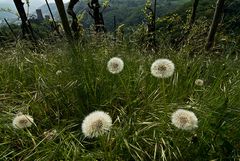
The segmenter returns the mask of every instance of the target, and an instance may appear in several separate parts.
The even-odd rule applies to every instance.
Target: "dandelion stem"
[[[126,95],[129,96],[129,93],[125,84],[121,76],[119,75],[118,75],[121,82],[125,91]]]
[[[28,133],[31,138],[32,142],[33,142],[34,148],[35,148],[37,144],[36,143],[33,137],[33,136],[29,130],[27,130]]]
[[[167,111],[168,113],[166,102],[166,98],[165,85],[165,81],[166,80],[162,79],[162,83],[163,97],[163,104],[164,110],[164,114],[167,120]]]
[[[162,86],[163,94],[163,98],[164,108],[166,104],[165,90],[165,82],[163,78],[162,80]]]

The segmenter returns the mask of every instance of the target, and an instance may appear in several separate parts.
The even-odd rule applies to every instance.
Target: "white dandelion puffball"
[[[195,81],[195,85],[199,86],[203,86],[204,85],[204,81],[200,79],[196,79]]]
[[[114,57],[110,59],[107,64],[107,67],[110,73],[115,74],[119,73],[123,70],[124,66],[124,64],[123,60],[117,57]]]
[[[82,125],[82,131],[86,138],[87,137],[91,138],[93,137],[97,137],[109,131],[112,125],[112,120],[110,116],[106,113],[102,111],[94,111],[84,118]]]
[[[32,117],[33,116],[21,114],[19,115],[18,115],[14,118],[12,123],[14,128],[21,129],[29,127],[34,123],[34,121]]]
[[[59,69],[56,73],[56,75],[61,75],[62,73],[61,69],[60,71]]]
[[[177,128],[185,130],[191,130],[198,127],[198,120],[194,113],[193,112],[182,109],[179,109],[173,113],[171,118],[172,124],[176,126]]]
[[[151,74],[156,77],[159,78],[167,78],[173,75],[175,67],[174,63],[168,59],[159,59],[157,60],[152,64],[151,69]]]

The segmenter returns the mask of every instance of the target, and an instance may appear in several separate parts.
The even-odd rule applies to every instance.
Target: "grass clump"
[[[239,160],[239,139],[240,131],[238,127],[240,120],[240,100],[240,85],[239,60],[232,58],[231,53],[225,52],[224,56],[217,59],[214,55],[205,55],[201,53],[196,57],[189,57],[186,50],[177,51],[165,48],[154,54],[143,53],[138,49],[126,44],[115,45],[104,41],[98,45],[94,44],[79,46],[72,50],[65,43],[54,47],[44,46],[41,51],[34,51],[26,49],[20,46],[16,49],[1,51],[0,74],[1,94],[0,123],[0,160],[110,160],[209,160],[213,159],[226,160]],[[90,113],[97,110],[105,111],[113,120],[111,130],[96,138],[85,137],[81,130],[83,119]],[[174,126],[171,121],[172,113],[179,109],[189,110],[195,114],[198,120],[198,127],[191,130],[181,130]],[[160,58],[167,58],[175,64],[175,71],[171,77],[163,79],[152,76],[150,69],[153,62]],[[18,112],[31,115],[34,119],[34,124],[30,127],[21,130],[13,128],[12,120]],[[115,56],[122,59],[125,65],[122,71],[116,74],[110,73],[107,68],[108,61]],[[203,85],[199,86],[194,83],[198,79],[204,80]]]

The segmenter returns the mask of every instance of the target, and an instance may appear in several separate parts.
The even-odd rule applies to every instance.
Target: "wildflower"
[[[54,128],[54,130],[45,131],[43,134],[43,135],[46,139],[47,140],[53,140],[56,136],[57,132]]]
[[[204,81],[200,79],[196,79],[195,81],[195,85],[199,86],[203,86],[204,82]]]
[[[112,120],[110,116],[106,113],[102,111],[94,111],[84,118],[82,125],[82,131],[85,136],[88,137],[92,138],[93,137],[98,137],[98,136],[103,134],[110,130],[110,129],[112,125]]]
[[[185,130],[191,130],[198,127],[198,120],[194,113],[193,112],[182,109],[179,109],[172,114],[172,119],[171,119],[173,126],[174,124],[177,128]]]
[[[56,73],[56,75],[61,75],[62,73],[61,69],[60,71],[59,69]]]
[[[18,115],[14,118],[12,123],[14,128],[21,129],[29,127],[34,123],[34,121],[32,117],[33,116],[28,115],[20,114]]]
[[[123,70],[124,66],[124,62],[122,61],[123,60],[117,57],[115,57],[111,58],[108,62],[107,67],[110,73],[111,72],[112,74],[116,74],[119,73]]]
[[[142,74],[144,73],[144,67],[145,66],[141,65],[139,67],[139,73]]]
[[[151,74],[154,76],[158,78],[167,78],[173,75],[175,67],[172,61],[171,61],[167,59],[160,59],[156,60],[152,65],[151,68]]]
[[[195,106],[190,105],[186,105],[185,108],[190,109],[197,109],[197,107]]]

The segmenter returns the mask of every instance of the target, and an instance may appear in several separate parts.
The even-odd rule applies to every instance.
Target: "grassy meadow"
[[[239,65],[240,61],[237,54],[231,52],[236,49],[229,48],[217,54],[209,52],[198,51],[195,55],[188,56],[192,48],[184,47],[178,50],[166,45],[162,45],[159,51],[155,53],[143,50],[128,42],[116,43],[103,39],[101,43],[92,41],[86,45],[78,44],[74,47],[62,42],[52,45],[42,43],[36,50],[31,49],[28,45],[22,42],[18,42],[15,48],[0,48],[0,55],[0,141],[0,160],[23,161],[90,161],[101,160],[105,161],[160,160],[198,161],[205,160],[240,160],[240,131],[239,127],[240,121],[240,74]],[[109,132],[95,138],[89,138],[84,136],[81,129],[81,125],[85,116],[96,110],[106,111],[111,117],[113,124]],[[198,128],[191,130],[180,130],[171,123],[171,115],[178,109],[184,109],[194,112],[198,120]],[[150,69],[152,63],[158,58],[167,58],[175,64],[175,70],[173,76],[163,79],[152,76]],[[23,129],[15,129],[12,124],[13,119],[19,112],[31,115],[35,123],[30,127]],[[111,74],[107,69],[107,63],[111,57],[120,57],[124,62],[124,70],[118,74]],[[204,81],[203,86],[198,86],[194,83],[197,78]]]

